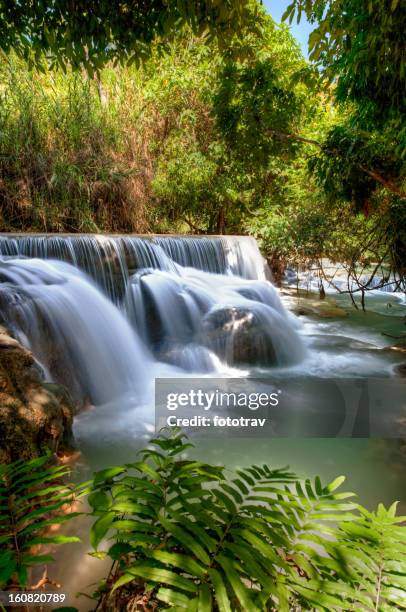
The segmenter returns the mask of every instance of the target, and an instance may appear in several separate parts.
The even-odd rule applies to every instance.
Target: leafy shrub
[[[319,479],[302,481],[285,469],[272,470],[266,465],[241,469],[230,479],[225,476],[223,468],[183,458],[184,452],[191,446],[180,432],[154,439],[137,462],[107,469],[96,474],[89,499],[95,518],[90,535],[95,557],[109,556],[113,562],[110,573],[94,596],[99,599],[98,609],[109,610],[137,609],[142,604],[145,609],[166,609],[228,612],[232,611],[345,610],[374,610],[405,609],[406,593],[406,541],[402,524],[406,517],[396,517],[396,504],[387,511],[381,504],[376,514],[369,512],[350,499],[354,494],[336,491],[345,479],[340,477],[324,487]],[[109,544],[107,550],[98,550],[103,540]]]
[[[81,514],[77,512],[65,512],[73,502],[79,489],[73,486],[63,484],[62,480],[67,476],[70,469],[66,466],[51,466],[49,455],[28,461],[20,460],[7,465],[0,465],[0,589],[5,589],[12,583],[13,587],[24,588],[29,587],[30,571],[34,566],[45,565],[54,560],[50,554],[41,554],[37,549],[38,545],[57,545],[79,541],[78,537],[72,536],[56,535],[49,532],[51,528],[62,524]]]

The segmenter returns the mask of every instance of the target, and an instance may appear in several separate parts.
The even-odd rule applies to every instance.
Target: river
[[[78,478],[87,478],[93,470],[134,459],[137,449],[144,445],[153,432],[154,377],[278,378],[303,406],[309,407],[316,396],[319,413],[330,401],[331,380],[383,381],[374,401],[382,423],[393,419],[392,440],[383,440],[378,427],[370,437],[345,434],[343,422],[338,437],[316,437],[296,431],[294,437],[221,437],[197,438],[191,456],[225,465],[230,469],[251,463],[267,463],[272,466],[288,465],[302,477],[320,475],[323,481],[346,473],[346,488],[358,492],[360,501],[371,508],[379,501],[389,503],[396,499],[406,505],[405,459],[398,437],[405,437],[405,382],[396,373],[395,367],[402,362],[402,353],[387,349],[404,330],[405,305],[403,296],[374,291],[367,295],[367,311],[355,310],[346,296],[329,294],[321,311],[315,303],[315,293],[297,298],[289,285],[281,292],[273,287],[265,263],[254,241],[246,237],[123,237],[119,236],[0,235],[0,305],[3,320],[36,357],[47,379],[66,384],[77,401],[89,406],[75,418],[74,431],[81,454],[76,466]],[[102,570],[100,562],[86,555],[87,541],[82,547],[71,548],[71,554],[59,553],[58,574],[68,591],[84,590]],[[85,534],[84,524],[78,528]]]

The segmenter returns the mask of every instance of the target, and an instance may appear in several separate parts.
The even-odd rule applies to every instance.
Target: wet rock
[[[39,455],[48,449],[58,454],[63,454],[73,450],[72,424],[74,409],[66,389],[58,385],[42,383],[40,372],[31,353],[9,334],[5,328],[0,327],[0,463],[20,459],[28,459]]]
[[[395,351],[399,353],[406,353],[406,341],[400,341],[400,342],[390,346],[384,348],[383,350],[388,351]]]
[[[242,307],[224,307],[210,311],[203,320],[202,342],[222,359],[231,365],[276,365],[277,358],[270,331],[262,323],[260,319],[251,309]]]

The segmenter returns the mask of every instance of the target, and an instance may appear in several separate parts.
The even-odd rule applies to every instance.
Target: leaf
[[[93,548],[97,550],[98,546],[101,541],[105,536],[112,525],[113,521],[116,516],[114,512],[108,512],[102,515],[92,526],[90,532],[90,542]]]
[[[290,17],[294,10],[295,6],[295,2],[292,2],[292,3],[288,5],[282,16],[281,20],[282,22],[286,21],[286,19]]]
[[[182,554],[169,552],[161,550],[154,550],[148,553],[149,556],[160,561],[164,564],[176,567],[193,576],[202,577],[205,575],[205,568],[192,558]]]
[[[0,584],[1,586],[5,586],[14,573],[17,567],[17,563],[14,559],[10,559],[7,564],[1,567],[0,568]]]
[[[197,586],[192,581],[182,577],[174,572],[165,569],[143,565],[134,565],[127,568],[126,572],[134,576],[138,576],[154,582],[168,584],[177,588],[193,593],[197,591]]]
[[[245,610],[250,610],[250,612],[260,612],[259,608],[257,608],[249,594],[249,591],[240,578],[238,573],[233,566],[232,562],[228,558],[223,555],[218,555],[217,559],[224,571],[225,575],[242,607]]]
[[[192,551],[196,556],[200,560],[207,565],[211,564],[210,563],[210,559],[204,548],[190,535],[186,532],[180,527],[166,519],[160,517],[159,519],[161,523],[169,533],[171,533],[179,542],[181,544]]]
[[[38,537],[34,538],[26,543],[23,548],[25,548],[40,544],[59,544],[76,543],[81,541],[79,537],[75,536],[69,536],[58,535],[54,536],[46,536]]]
[[[114,504],[114,511],[120,513],[126,513],[148,517],[155,518],[155,514],[154,510],[150,507],[146,505],[142,504],[134,503],[130,501],[120,501]]]
[[[134,467],[134,468],[145,474],[150,477],[154,480],[159,481],[160,477],[159,473],[146,463],[142,462],[138,462],[132,466]]]
[[[134,575],[127,572],[125,572],[114,584],[111,593],[113,593],[119,588],[129,583],[130,582],[134,581]]]
[[[114,467],[107,468],[96,473],[94,479],[94,486],[97,486],[106,481],[108,481],[125,472],[125,466],[116,466]]]
[[[105,491],[96,491],[88,496],[88,501],[90,505],[94,511],[103,511],[107,510],[111,507],[112,501]]]
[[[327,485],[324,489],[324,493],[326,494],[334,492],[335,490],[341,486],[346,479],[345,476],[339,476],[333,481]]]
[[[112,545],[108,551],[108,555],[114,560],[118,560],[121,556],[129,553],[133,551],[133,546],[127,543],[123,542],[116,542],[116,543]]]
[[[232,612],[230,603],[225,585],[221,575],[216,569],[212,568],[208,570],[208,575],[210,576],[214,589],[216,596],[216,601],[220,612]]]
[[[173,607],[176,606],[182,608],[186,610],[190,610],[190,598],[176,591],[167,588],[161,587],[158,591],[156,597],[161,601],[168,604]]]
[[[198,605],[198,612],[212,612],[212,599],[210,591],[207,584],[202,584],[199,590]]]
[[[42,564],[46,564],[53,561],[55,559],[50,555],[35,555],[27,553],[22,555],[22,563],[23,565],[29,567],[27,566]]]

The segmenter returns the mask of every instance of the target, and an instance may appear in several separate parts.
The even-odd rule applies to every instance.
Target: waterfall
[[[290,365],[303,359],[304,349],[296,328],[296,321],[284,308],[276,290],[267,278],[267,269],[255,241],[248,237],[109,236],[89,235],[1,235],[0,240],[0,317],[32,351],[49,379],[64,382],[81,398],[87,397],[94,404],[108,403],[130,392],[137,398],[160,362],[176,366],[176,372],[219,373],[226,367],[274,367]]]
[[[130,391],[139,392],[141,382],[146,380],[150,357],[124,316],[94,285],[82,272],[63,262],[34,259],[12,259],[0,261],[0,308],[4,321],[31,350],[45,370],[48,378],[68,382],[70,387],[83,399],[88,398],[95,403],[104,403]]]
[[[266,268],[254,239],[247,237],[196,237],[160,236],[142,237],[138,236],[80,235],[25,235],[0,235],[0,255],[9,256],[23,256],[31,258],[54,259],[67,262],[89,274],[113,300],[118,300],[131,272],[145,268],[150,268],[175,272],[179,266],[191,267],[213,273],[238,275],[248,279],[265,279]]]

